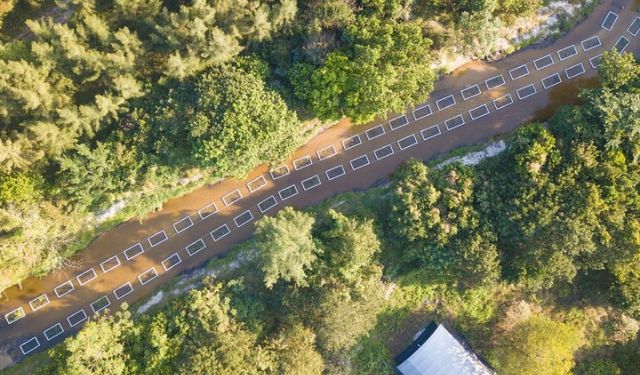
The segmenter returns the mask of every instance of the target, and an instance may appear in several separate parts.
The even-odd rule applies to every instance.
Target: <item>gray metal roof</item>
[[[403,375],[495,375],[495,373],[484,364],[482,362],[475,353],[466,349],[441,323],[426,340],[425,342],[420,344],[414,352],[400,363],[397,367],[398,372]]]

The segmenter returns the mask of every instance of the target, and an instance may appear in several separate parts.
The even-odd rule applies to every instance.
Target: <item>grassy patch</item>
[[[0,375],[32,375],[36,373],[38,369],[43,367],[50,363],[51,361],[46,351],[44,351],[32,355],[27,357],[20,362],[4,370],[0,371]]]

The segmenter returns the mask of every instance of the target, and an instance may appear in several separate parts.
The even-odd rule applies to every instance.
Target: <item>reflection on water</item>
[[[536,121],[542,121],[551,117],[558,108],[564,105],[574,105],[580,103],[578,96],[581,90],[591,88],[595,88],[599,86],[599,81],[597,76],[592,77],[576,78],[569,81],[566,81],[552,88],[548,92],[548,103],[546,107],[535,112],[534,119]]]
[[[482,60],[473,60],[462,65],[454,70],[450,75],[454,77],[460,77],[472,71],[478,73],[482,73],[490,69],[488,63]]]

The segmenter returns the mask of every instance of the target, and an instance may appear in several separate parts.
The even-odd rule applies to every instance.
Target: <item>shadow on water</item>
[[[543,121],[551,117],[559,107],[566,105],[575,105],[580,103],[579,95],[582,90],[586,89],[597,88],[600,84],[597,76],[591,76],[593,77],[577,78],[570,81],[565,81],[557,86],[549,90],[548,102],[547,106],[537,111],[534,116],[534,121]]]

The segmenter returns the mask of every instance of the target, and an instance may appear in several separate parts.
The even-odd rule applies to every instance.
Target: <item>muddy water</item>
[[[592,77],[576,78],[570,81],[566,81],[549,90],[548,101],[547,106],[537,111],[534,116],[533,121],[542,121],[546,120],[554,114],[558,108],[564,105],[571,105],[580,104],[579,94],[583,89],[597,88],[600,84],[597,76],[590,76]]]

